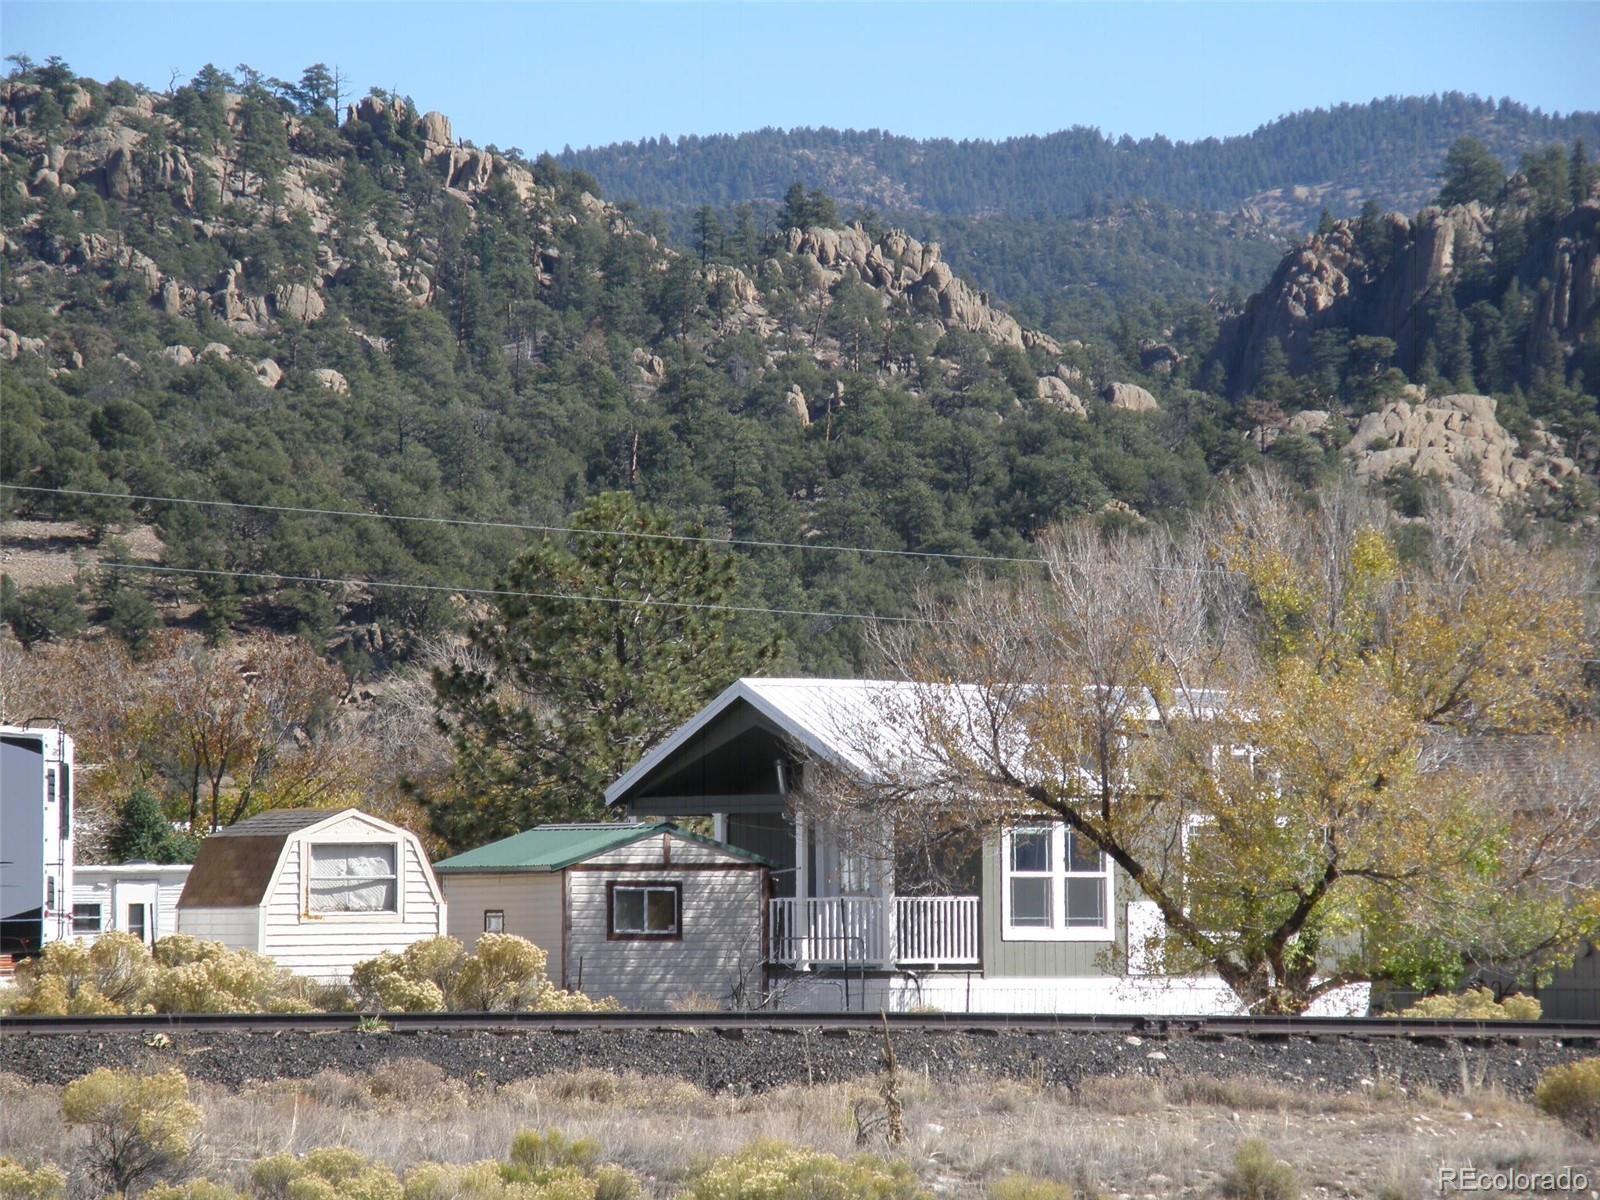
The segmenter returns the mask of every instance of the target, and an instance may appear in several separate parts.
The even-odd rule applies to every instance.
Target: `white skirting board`
[[[943,972],[885,977],[795,976],[774,980],[772,1006],[780,1010],[894,1012],[923,1011],[1003,1013],[1167,1015],[1176,1016],[1239,1015],[1244,1010],[1231,990],[1216,977],[1098,977],[1064,978],[987,977],[974,973]],[[1365,1015],[1369,1005],[1370,985],[1358,984],[1340,988],[1319,999],[1307,1013],[1314,1016]]]

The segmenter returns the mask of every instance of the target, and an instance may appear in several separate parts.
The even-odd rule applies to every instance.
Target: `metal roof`
[[[434,863],[434,870],[443,873],[487,872],[553,872],[662,833],[710,846],[724,854],[760,866],[772,866],[765,858],[680,828],[670,821],[643,823],[543,825]]]

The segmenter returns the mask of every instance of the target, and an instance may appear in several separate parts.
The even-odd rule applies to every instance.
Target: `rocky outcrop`
[[[0,328],[0,357],[7,361],[16,361],[23,352],[44,356],[48,351],[47,339],[20,335],[8,328]]]
[[[273,294],[274,309],[278,315],[304,323],[314,322],[326,313],[326,304],[321,295],[316,289],[307,285],[295,283],[277,286]]]
[[[1043,403],[1081,417],[1087,416],[1087,410],[1081,398],[1075,394],[1069,384],[1056,374],[1038,377],[1037,390],[1038,399]]]
[[[897,229],[875,238],[858,223],[841,229],[817,227],[789,230],[785,238],[790,253],[813,261],[829,287],[846,278],[854,278],[885,293],[891,299],[905,298],[921,310],[936,313],[946,329],[964,329],[996,342],[1023,348],[1038,346],[1051,353],[1060,353],[1060,346],[1045,334],[1024,329],[1013,317],[992,305],[988,296],[960,279],[943,260],[937,243],[924,244]]]
[[[785,406],[800,422],[804,426],[810,427],[811,419],[808,402],[804,392],[799,385],[795,384],[790,386],[784,398]]]
[[[161,357],[181,367],[192,365],[196,360],[196,355],[190,347],[180,344],[166,346],[161,353]]]
[[[420,129],[424,140],[428,145],[448,147],[454,143],[451,121],[447,116],[436,111],[430,111],[420,118]]]
[[[1149,412],[1159,410],[1159,404],[1153,394],[1141,386],[1122,382],[1111,382],[1102,389],[1102,397],[1111,408],[1134,412]]]
[[[1338,220],[1324,233],[1312,235],[1285,256],[1264,289],[1251,298],[1242,314],[1224,325],[1216,357],[1228,375],[1230,391],[1241,395],[1255,388],[1271,344],[1283,347],[1291,374],[1310,368],[1312,339],[1324,329],[1390,339],[1396,343],[1395,364],[1408,373],[1419,364],[1424,336],[1424,304],[1433,296],[1452,289],[1465,271],[1491,263],[1496,252],[1497,212],[1476,202],[1452,207],[1423,209],[1414,221],[1391,213],[1365,229],[1360,221]],[[1543,242],[1527,249],[1514,271],[1526,291],[1539,295],[1539,307],[1524,350],[1527,361],[1551,331],[1569,352],[1595,318],[1600,286],[1600,205],[1590,203],[1574,209]],[[1510,200],[1502,213],[1521,237],[1526,230],[1525,214]]]
[[[254,374],[263,387],[270,389],[276,389],[282,381],[284,376],[283,370],[276,361],[270,358],[263,358],[256,361],[252,367]]]
[[[309,373],[312,380],[319,386],[338,395],[347,395],[349,391],[349,385],[345,376],[337,370],[330,368],[315,368]]]
[[[1540,437],[1541,445],[1525,448],[1497,420],[1495,399],[1484,395],[1452,394],[1414,403],[1398,400],[1364,416],[1344,451],[1357,476],[1384,479],[1402,469],[1438,480],[1450,488],[1503,500],[1520,496],[1535,488],[1554,489],[1577,471],[1575,464],[1561,453],[1559,445],[1547,434]]]

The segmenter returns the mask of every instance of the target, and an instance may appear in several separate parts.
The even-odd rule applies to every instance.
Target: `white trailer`
[[[73,833],[73,740],[58,728],[0,725],[0,955],[37,955],[48,943],[72,937]]]

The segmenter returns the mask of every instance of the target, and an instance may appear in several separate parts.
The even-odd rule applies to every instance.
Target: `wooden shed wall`
[[[448,931],[471,951],[483,932],[484,910],[499,909],[505,913],[504,932],[524,937],[546,951],[549,957],[548,971],[553,981],[561,981],[562,881],[560,873],[508,873],[463,874],[441,873],[448,911]]]

